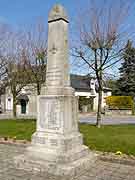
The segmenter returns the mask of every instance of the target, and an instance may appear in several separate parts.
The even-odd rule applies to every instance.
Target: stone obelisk
[[[51,11],[49,15],[48,24],[48,57],[47,62],[46,85],[43,95],[38,96],[38,105],[37,112],[38,116],[37,121],[37,128],[35,133],[33,134],[31,146],[28,147],[24,155],[19,156],[16,160],[16,164],[21,168],[26,169],[35,169],[41,171],[45,171],[57,175],[67,175],[73,176],[87,168],[91,162],[95,159],[94,155],[90,153],[88,147],[83,145],[82,135],[78,132],[78,108],[77,99],[74,94],[74,89],[70,85],[69,63],[69,59],[68,54],[69,54],[68,41],[68,23],[69,23],[67,15],[64,9],[61,5],[55,5]]]

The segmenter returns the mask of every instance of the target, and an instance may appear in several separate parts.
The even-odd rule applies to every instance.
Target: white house
[[[88,76],[75,75],[71,75],[71,85],[75,90],[75,95],[79,97],[85,97],[91,99],[90,103],[92,103],[92,107],[91,111],[96,111],[98,107],[98,97],[97,88],[96,81],[97,83],[96,79]],[[111,96],[112,92],[110,88],[104,87],[103,86],[102,99],[102,107],[103,109],[106,105],[105,99],[107,96]]]

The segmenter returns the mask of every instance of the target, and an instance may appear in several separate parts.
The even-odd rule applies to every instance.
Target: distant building
[[[98,96],[96,83],[96,79],[88,76],[84,76],[71,74],[71,85],[75,90],[75,96],[78,96],[78,99],[84,98],[84,100],[87,99],[88,104],[81,105],[82,107],[79,106],[79,110],[85,112],[95,111],[97,110],[98,100]],[[17,106],[17,114],[19,115],[36,116],[37,112],[37,95],[34,84],[30,84],[23,88],[20,94],[17,98],[18,101]],[[12,113],[13,109],[13,99],[10,87],[7,87],[5,92],[6,93],[1,96],[1,101],[2,112],[5,113]],[[106,104],[105,101],[105,97],[110,96],[111,94],[111,89],[106,87],[104,87],[103,90],[103,95],[102,108],[104,108]]]
[[[84,105],[81,110],[86,112],[95,111],[96,111],[98,107],[98,103],[97,82],[96,84],[97,80],[96,79],[88,76],[75,75],[71,74],[71,85],[75,90],[75,95],[79,97],[79,98],[81,97],[88,98],[89,102],[89,104],[88,105]],[[111,94],[111,89],[107,87],[103,87],[102,98],[102,107],[103,109],[106,105],[105,99],[107,96],[111,96],[112,92]]]

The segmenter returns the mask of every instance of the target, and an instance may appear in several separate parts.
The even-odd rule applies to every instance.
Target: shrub
[[[83,97],[79,97],[79,105],[81,106],[90,104],[90,98]]]
[[[110,96],[106,98],[106,104],[107,104],[109,108],[118,109],[133,109],[133,100],[131,96]]]

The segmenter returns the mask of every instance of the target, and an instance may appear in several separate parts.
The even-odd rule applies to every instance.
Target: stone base
[[[82,174],[85,170],[89,169],[90,165],[97,159],[95,154],[90,151],[88,147],[82,144],[82,136],[81,134],[77,132],[66,135],[56,134],[47,133],[43,132],[37,132],[33,134],[31,146],[27,147],[27,148],[24,154],[17,157],[15,157],[15,162],[16,168],[22,169],[30,171],[34,171],[35,170],[39,172],[44,172],[55,175],[62,176],[66,176],[70,177],[76,176]]]
[[[58,176],[70,177],[74,177],[78,176],[82,174],[87,170],[88,170],[91,164],[91,163],[95,162],[97,158],[96,154],[89,152],[88,155],[77,160],[73,161],[69,163],[61,164],[63,163],[51,162],[43,160],[40,159],[40,160],[27,156],[27,154],[22,155],[15,157],[15,162],[16,168],[21,169],[28,171],[32,171],[36,172],[45,173],[43,172],[50,174]]]
[[[83,173],[85,170],[89,169],[91,163],[96,160],[96,156],[91,152],[90,152],[88,147],[83,145],[83,139],[82,135],[78,131],[78,107],[77,98],[73,94],[73,89],[69,87],[70,88],[61,88],[57,89],[57,95],[53,95],[56,88],[50,88],[47,95],[40,96],[38,97],[37,106],[38,117],[37,120],[37,128],[36,132],[32,135],[32,139],[31,146],[29,146],[24,154],[17,157],[15,157],[15,163],[17,168],[31,171],[35,170],[39,172],[44,172],[55,175],[73,177]]]
[[[47,161],[51,161],[59,163],[68,163],[77,159],[87,156],[88,152],[89,152],[89,148],[83,145],[83,139],[82,134],[81,134],[77,132],[68,134],[69,135],[55,134],[43,132],[35,132],[32,137],[32,142],[31,146],[28,147],[26,152],[27,156],[31,157],[31,156],[35,158]]]

